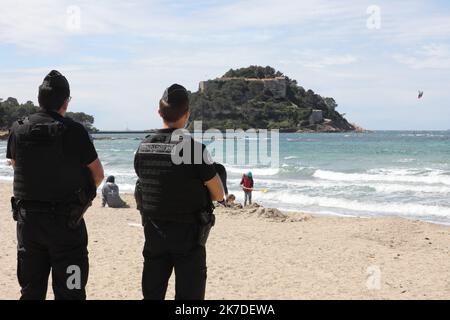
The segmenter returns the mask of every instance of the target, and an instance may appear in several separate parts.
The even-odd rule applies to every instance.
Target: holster
[[[215,224],[215,215],[213,214],[215,207],[210,197],[208,191],[205,186],[206,205],[204,209],[197,213],[199,224],[199,229],[198,244],[202,246],[206,246],[207,241],[209,237],[210,232],[212,228]]]
[[[18,221],[19,216],[20,212],[20,209],[18,201],[13,197],[11,197],[11,203],[12,213],[14,221]]]
[[[86,181],[85,186],[77,191],[74,196],[73,200],[67,205],[68,213],[68,227],[72,229],[76,229],[80,224],[88,208],[92,206],[93,201],[97,194],[97,189],[94,181],[88,169],[85,169],[84,173]]]
[[[92,199],[81,189],[76,193],[74,201],[67,205],[68,215],[68,227],[72,229],[76,229],[80,224],[88,208],[92,206]]]
[[[210,232],[212,228],[215,224],[215,215],[211,212],[210,212],[206,210],[205,211],[201,211],[198,215],[200,224],[199,231],[198,244],[202,246],[206,246],[207,241],[209,237]]]
[[[146,226],[145,225],[146,220],[142,211],[143,209],[143,202],[142,191],[140,183],[140,182],[139,178],[136,183],[135,190],[134,194],[137,207],[137,209],[140,213],[141,217],[141,222],[142,226]]]

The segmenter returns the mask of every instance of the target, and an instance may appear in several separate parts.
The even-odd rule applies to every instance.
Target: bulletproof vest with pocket
[[[76,192],[82,188],[85,173],[78,159],[74,157],[67,156],[64,151],[64,147],[70,148],[70,145],[63,146],[69,141],[65,141],[65,135],[68,128],[62,120],[55,119],[47,114],[38,113],[26,119],[18,121],[13,129],[16,141],[14,181],[14,195],[17,199],[34,201],[49,202],[69,202]]]
[[[174,153],[179,152],[181,144],[185,142],[185,146],[190,146],[194,143],[185,139],[192,139],[188,136],[184,136],[178,137],[177,141],[173,141],[171,132],[156,132],[146,137],[139,147],[137,154],[139,161],[138,172],[142,197],[141,213],[151,218],[178,221],[191,220],[195,214],[204,209],[207,204],[206,189],[199,175],[195,164],[191,163],[174,163],[172,156]]]

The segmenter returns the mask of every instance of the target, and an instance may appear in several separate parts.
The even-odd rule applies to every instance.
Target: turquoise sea
[[[371,133],[293,134],[280,134],[279,153],[280,164],[279,168],[252,167],[255,183],[254,201],[270,207],[275,207],[280,209],[332,215],[359,216],[398,216],[446,224],[450,224],[450,131],[379,131]],[[143,135],[111,135],[112,140],[95,140],[95,144],[105,168],[106,175],[115,175],[123,193],[133,191],[136,178],[133,167],[134,154]],[[240,176],[251,168],[227,163],[229,191],[237,196],[238,201],[242,201],[243,195],[239,188]],[[0,166],[0,179],[12,181],[12,170],[3,161]],[[6,142],[0,142],[0,151],[5,158]],[[101,137],[106,135],[95,135]]]

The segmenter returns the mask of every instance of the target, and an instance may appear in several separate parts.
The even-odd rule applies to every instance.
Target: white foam
[[[391,168],[371,169],[366,172],[372,174],[390,175],[399,176],[407,176],[411,175],[416,176],[435,176],[444,175],[450,172],[441,169],[422,167],[424,168]]]
[[[107,176],[111,176],[111,175],[116,177],[135,177],[137,178],[136,174],[133,169],[128,171],[122,170],[109,170],[109,168],[105,168],[105,175]]]
[[[227,172],[231,173],[242,174],[246,173],[250,170],[254,176],[269,176],[276,175],[281,171],[277,168],[252,168],[232,167],[227,167]]]
[[[374,182],[372,183],[366,183],[362,181],[342,182],[338,181],[316,180],[285,180],[263,179],[257,179],[258,186],[270,189],[273,187],[276,188],[284,188],[290,190],[294,190],[303,188],[326,189],[332,188],[333,189],[339,188],[343,191],[348,191],[345,189],[356,188],[371,188],[373,191],[381,193],[403,192],[428,193],[435,193],[450,194],[450,187],[444,186],[423,185],[405,184],[394,184]],[[228,179],[229,183],[233,183],[237,184],[241,181],[237,179]]]
[[[440,186],[434,186],[428,185],[424,186],[416,185],[394,184],[374,184],[370,186],[372,187],[378,192],[382,193],[403,192],[415,192],[419,194],[422,193],[435,193],[450,194],[450,187]]]
[[[135,184],[119,184],[120,189],[120,193],[121,192],[127,193],[134,192],[135,188]]]
[[[400,172],[397,174],[378,174],[356,173],[348,173],[336,172],[324,170],[317,170],[313,175],[314,177],[325,180],[338,181],[357,181],[398,182],[418,183],[429,184],[439,184],[450,185],[450,176],[444,176],[436,174],[426,175],[428,176],[420,175],[409,175],[405,173],[401,174]]]
[[[441,134],[423,133],[416,133],[412,134],[402,134],[399,136],[404,137],[446,137],[446,136]]]
[[[401,163],[410,163],[416,161],[416,159],[410,158],[404,158],[406,159],[401,159],[396,161],[396,162]]]
[[[332,208],[349,210],[359,212],[373,213],[396,214],[402,216],[427,216],[450,217],[450,207],[434,206],[417,204],[401,203],[386,203],[364,202],[353,200],[324,197],[313,197],[285,192],[286,191],[265,193],[258,194],[258,198],[267,201],[279,202],[292,205],[298,205],[299,211],[305,206],[310,206],[326,208]]]

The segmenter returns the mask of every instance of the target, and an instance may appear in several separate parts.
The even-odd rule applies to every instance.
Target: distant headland
[[[190,93],[191,131],[194,121],[202,121],[204,130],[211,128],[222,130],[231,129],[278,129],[282,132],[345,132],[352,131],[361,132],[365,130],[351,123],[340,113],[336,109],[338,105],[334,98],[321,96],[310,89],[306,90],[295,81],[271,67],[252,66],[235,70],[231,69],[222,76],[212,80],[200,81],[198,92]],[[13,122],[36,112],[39,108],[31,101],[21,104],[14,98],[10,97],[5,100],[0,99],[0,139],[5,140],[8,136],[8,130]],[[67,116],[83,124],[90,133],[121,134],[139,134],[146,133],[150,130],[132,131],[100,131],[94,127],[94,116],[80,112],[68,112]]]
[[[271,67],[252,66],[235,70],[231,69],[220,78],[200,82],[198,91],[191,94],[191,120],[203,120],[203,129],[214,128],[221,130],[243,128],[241,129],[257,128],[278,129],[282,132],[332,132],[365,131],[357,126],[348,122],[343,115],[336,111],[338,105],[334,99],[329,97],[323,97],[311,90],[306,90],[293,80]]]

